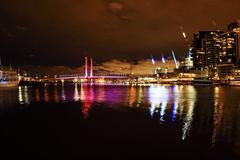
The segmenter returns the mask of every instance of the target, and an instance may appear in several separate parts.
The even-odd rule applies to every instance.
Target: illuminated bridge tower
[[[90,62],[90,78],[94,77],[93,76],[93,59],[91,57]]]
[[[91,79],[93,76],[93,60],[94,59],[90,58],[90,72],[89,74],[88,65],[88,57],[85,57],[85,78]]]
[[[85,78],[88,78],[88,59],[89,58],[85,57]]]

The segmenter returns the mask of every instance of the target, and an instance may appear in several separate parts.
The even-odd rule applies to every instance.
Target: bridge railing
[[[131,78],[138,77],[151,77],[155,75],[151,74],[134,74],[118,73],[95,73],[94,75],[93,73],[93,78],[96,77],[133,77]],[[59,79],[63,78],[61,79],[72,78],[82,78],[86,76],[83,74],[67,74],[65,75],[59,75],[58,77]]]
[[[94,73],[93,76],[129,76],[129,74],[117,73]],[[86,75],[82,74],[68,74],[64,75],[60,75],[58,76],[59,78],[74,77],[83,77]]]
[[[129,76],[129,74],[119,73],[95,73],[94,76]]]
[[[64,75],[59,75],[58,78],[62,78],[71,77],[83,77],[85,75],[81,74],[68,74]]]

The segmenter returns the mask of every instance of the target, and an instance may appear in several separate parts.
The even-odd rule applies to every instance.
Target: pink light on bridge
[[[94,59],[90,58],[90,72],[88,69],[88,57],[85,57],[85,78],[93,78],[93,60]]]
[[[90,62],[90,78],[94,77],[93,76],[93,59],[91,57]]]
[[[88,76],[88,59],[89,58],[85,57],[85,78],[89,77]]]

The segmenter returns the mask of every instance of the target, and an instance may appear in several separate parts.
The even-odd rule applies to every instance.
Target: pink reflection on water
[[[102,102],[106,101],[105,90],[104,86],[99,86],[98,91],[97,89],[96,97],[95,98],[97,102]]]
[[[58,103],[59,103],[58,89],[58,87],[56,86],[54,86],[54,101]]]
[[[39,89],[36,89],[35,92],[35,98],[36,102],[39,102],[40,100],[40,93]]]
[[[88,86],[87,85],[83,85],[81,86],[80,95],[80,99],[83,103],[82,110],[83,115],[85,119],[88,118],[89,114],[89,112],[91,108],[94,98],[94,92],[93,87],[92,85]]]
[[[45,87],[44,90],[44,100],[45,102],[49,102],[49,92],[47,87]]]
[[[128,103],[131,108],[136,100],[136,87],[132,86],[131,87],[129,93],[129,98]]]

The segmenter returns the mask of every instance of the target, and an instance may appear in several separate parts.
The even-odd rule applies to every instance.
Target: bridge
[[[80,74],[72,74],[60,75],[55,79],[60,80],[70,80],[81,79],[79,80],[84,79],[94,79],[92,80],[97,79],[128,79],[130,75],[129,74],[125,74],[109,73],[104,73],[102,74],[98,74],[90,76],[88,76]]]
[[[124,81],[129,80],[129,82],[153,82],[155,83],[159,81],[165,82],[174,81],[172,80],[174,79],[169,79],[159,80],[152,74],[137,74],[115,73],[107,72],[105,71],[101,73],[100,72],[94,73],[93,72],[93,61],[91,57],[90,59],[90,63],[88,57],[85,57],[85,62],[84,73],[78,74],[69,74],[59,75],[53,78],[50,78],[42,79],[42,81],[49,82],[74,82],[84,82],[82,83],[89,82],[100,82],[100,83],[108,81],[119,81],[117,80]],[[177,81],[175,78],[174,80]]]
[[[113,73],[98,73],[94,74],[93,71],[93,60],[94,59],[90,58],[90,66],[88,65],[89,63],[88,57],[85,57],[85,69],[84,67],[85,73],[83,74],[72,74],[60,75],[55,79],[58,80],[87,80],[104,79],[127,79],[129,78],[129,74]]]

